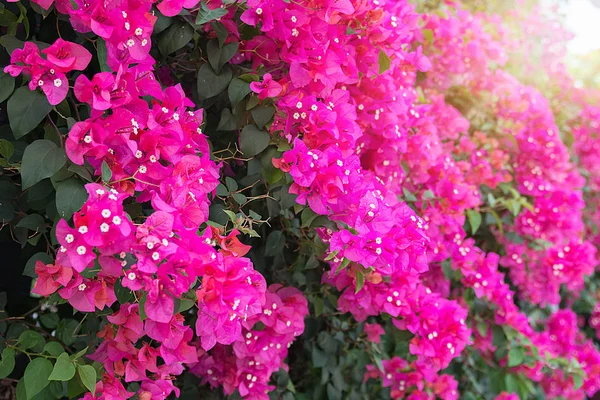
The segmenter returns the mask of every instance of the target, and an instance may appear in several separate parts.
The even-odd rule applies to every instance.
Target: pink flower
[[[53,66],[55,68],[64,72],[75,70],[83,71],[88,65],[92,57],[91,53],[82,46],[71,42],[65,41],[59,38],[49,47],[43,50],[42,53],[46,54],[48,60]]]
[[[385,330],[378,324],[373,324],[365,323],[364,328],[368,340],[374,343],[380,343],[381,338],[380,340],[381,335],[385,334]]]
[[[249,87],[257,94],[259,99],[263,100],[268,97],[275,97],[279,95],[282,91],[282,87],[277,81],[273,80],[271,74],[268,73],[263,76],[263,82],[252,82]]]
[[[55,292],[62,286],[66,286],[71,279],[73,272],[71,268],[65,267],[58,264],[50,264],[44,265],[41,261],[37,261],[35,265],[35,270],[37,277],[38,277],[32,290],[33,293],[46,297]]]
[[[94,75],[94,76],[91,82],[85,75],[80,75],[77,79],[74,86],[74,93],[78,100],[88,103],[96,110],[106,110],[111,107],[111,92],[114,88],[115,80],[113,74],[106,72],[102,72]]]

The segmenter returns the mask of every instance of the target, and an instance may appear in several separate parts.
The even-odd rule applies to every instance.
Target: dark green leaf
[[[69,171],[73,172],[89,182],[92,182],[92,176],[89,170],[84,166],[77,165],[75,164],[71,164],[68,168]]]
[[[8,100],[7,107],[8,116],[11,129],[15,138],[18,139],[24,136],[37,127],[51,110],[52,106],[47,100],[46,96],[37,90],[31,91],[26,85],[17,89]]]
[[[107,183],[112,179],[112,172],[106,161],[103,161],[101,165],[102,180]]]
[[[0,156],[1,156],[8,161],[12,156],[14,153],[14,145],[10,142],[9,141],[4,139],[0,139]]]
[[[285,243],[285,238],[280,230],[276,231],[272,231],[268,236],[265,246],[264,256],[275,256],[283,251],[283,247]]]
[[[43,314],[39,317],[41,322],[43,326],[50,329],[54,329],[58,326],[59,318],[58,314],[54,313],[46,313],[48,314]]]
[[[73,213],[81,209],[82,206],[88,198],[88,194],[82,182],[78,179],[70,178],[59,183],[59,184],[56,190],[56,207],[61,218],[68,219],[72,217]]]
[[[215,72],[219,73],[222,67],[234,56],[238,49],[238,43],[236,42],[230,43],[221,47],[219,45],[217,40],[210,40],[207,45],[207,53],[209,62]]]
[[[176,312],[179,313],[181,313],[190,309],[195,305],[195,301],[191,299],[186,298],[182,298],[179,307]]]
[[[166,56],[184,47],[193,38],[194,30],[188,23],[180,20],[177,20],[164,31],[160,33],[157,40],[157,45],[160,52]]]
[[[229,34],[229,32],[225,26],[221,23],[216,21],[212,21],[211,24],[212,29],[217,33],[218,43],[219,41],[219,46],[222,47]]]
[[[26,228],[33,231],[42,233],[46,232],[46,228],[44,219],[41,215],[37,214],[30,214],[21,219],[16,225],[16,227]]]
[[[244,99],[251,91],[249,84],[237,78],[233,78],[230,83],[228,89],[228,95],[230,100],[232,104],[234,104]]]
[[[77,365],[77,371],[82,382],[85,387],[93,394],[95,394],[96,384],[96,370],[92,366],[88,365]]]
[[[3,9],[1,14],[0,12],[0,26],[4,27],[8,27],[16,23],[17,19],[17,16],[13,13],[5,9]]]
[[[365,279],[364,272],[361,270],[356,270],[356,286],[355,293],[357,293],[361,290],[364,285]]]
[[[67,381],[73,378],[75,374],[75,367],[73,363],[70,359],[67,353],[63,352],[57,359],[51,374],[48,379],[50,380],[63,381]]]
[[[222,70],[218,75],[214,72],[209,63],[207,63],[202,65],[198,73],[197,82],[197,88],[198,94],[201,100],[207,99],[213,97],[226,90],[233,76],[231,68],[227,67]]]
[[[220,120],[218,125],[217,128],[218,131],[231,131],[236,129],[236,120],[229,109],[228,108],[224,108],[221,112]]]
[[[4,379],[11,374],[14,368],[15,364],[15,353],[14,349],[6,346],[2,352],[2,358],[0,361],[0,379]]]
[[[154,25],[153,33],[158,34],[168,28],[173,23],[173,19],[170,17],[166,17],[155,8],[153,8],[154,15],[158,18],[157,19]]]
[[[0,70],[0,102],[5,101],[12,93],[14,89],[15,85],[15,79],[8,74],[6,74]]]
[[[265,131],[259,129],[254,125],[247,125],[242,131],[240,137],[240,147],[245,157],[252,157],[258,154],[264,150],[269,145],[270,137],[269,133]]]
[[[57,147],[56,144],[48,140],[37,140],[26,147],[23,157],[21,169],[22,179],[22,190],[27,189],[43,179],[50,177],[63,167],[67,159],[64,149]]]
[[[247,201],[247,197],[244,195],[240,193],[234,193],[230,196],[240,205],[244,205]]]
[[[26,367],[23,380],[27,399],[31,399],[49,384],[48,378],[52,371],[53,367],[51,362],[44,358],[39,357],[33,359]]]
[[[252,109],[251,113],[254,120],[256,124],[259,128],[263,128],[272,118],[275,112],[275,108],[272,106],[261,105]]]
[[[96,40],[97,48],[97,52],[99,65],[102,72],[110,72],[112,71],[110,67],[108,66],[107,61],[107,51],[106,42],[101,38],[97,38]]]
[[[312,358],[313,366],[317,368],[321,368],[327,365],[328,359],[328,355],[324,352],[321,350],[315,345],[312,349]]]
[[[56,329],[56,335],[57,339],[64,343],[64,344],[68,346],[72,344],[76,341],[77,337],[74,337],[76,331],[79,325],[78,321],[71,319],[65,319],[60,321]]]
[[[198,25],[202,25],[206,23],[211,21],[216,20],[227,14],[227,10],[223,8],[217,8],[213,10],[209,9],[205,2],[200,2],[201,7],[198,12],[195,23]]]

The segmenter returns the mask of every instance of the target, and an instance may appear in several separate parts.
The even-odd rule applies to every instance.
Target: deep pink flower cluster
[[[391,359],[382,361],[383,371],[379,370],[375,365],[368,365],[365,380],[372,378],[378,378],[382,380],[383,386],[391,388],[391,399],[428,400],[440,399],[443,400],[459,400],[458,383],[452,375],[443,374],[431,379],[419,373],[418,369],[405,360],[399,357],[395,357]]]
[[[212,356],[206,353],[219,342],[218,351],[235,352],[238,361],[244,361],[234,373],[241,378],[225,387],[230,392],[237,388],[244,397],[263,398],[271,374],[279,369],[294,338],[303,332],[307,303],[299,291],[273,286],[268,294],[264,278],[244,255],[250,250],[236,238],[237,230],[225,236],[209,226],[201,237],[196,232],[208,218],[209,195],[219,183],[220,167],[211,160],[208,142],[202,132],[203,110],[189,111],[192,104],[179,85],[162,89],[152,73],[152,60],[148,55],[150,36],[155,18],[149,12],[152,2],[110,4],[93,1],[74,7],[61,3],[61,11],[68,12],[75,28],[81,32],[92,31],[106,40],[108,63],[117,73],[101,72],[90,78],[80,74],[74,85],[74,96],[92,107],[91,117],[74,125],[66,141],[66,153],[75,164],[92,166],[96,176],[104,176],[107,166],[110,171],[110,182],[86,184],[89,197],[81,210],[73,216],[74,227],[61,219],[56,232],[60,246],[55,265],[36,264],[37,281],[33,292],[47,297],[56,291],[79,311],[90,312],[112,306],[116,299],[114,288],[116,282],[135,293],[139,303],[122,305],[99,335],[103,342],[90,358],[103,363],[105,372],[95,398],[129,398],[135,394],[125,390],[123,382],[140,382],[138,396],[142,399],[163,399],[179,390],[173,384],[173,377],[182,373],[185,364],[195,364]],[[64,74],[73,69],[84,69],[92,55],[80,46],[60,40],[44,51],[49,61],[41,58],[34,44],[27,43],[24,50],[15,50],[8,70],[14,75],[24,72],[39,80],[47,66],[52,74],[60,74],[65,86],[60,101],[67,95],[68,83]],[[196,299],[198,308],[195,332],[201,342],[192,344],[194,332],[178,312],[176,299]],[[137,224],[124,210],[124,203],[149,201],[155,211]],[[260,353],[248,343],[248,334],[271,346],[255,360],[255,367],[248,363]],[[258,321],[269,327],[259,332],[251,330]],[[256,90],[267,88],[272,95],[274,85],[267,82]],[[241,379],[251,372],[254,379]]]
[[[411,342],[411,352],[419,357],[416,364],[423,375],[430,377],[459,355],[469,340],[470,331],[466,325],[466,311],[455,302],[440,297],[422,284],[419,275],[427,270],[428,225],[405,204],[398,201],[395,192],[402,177],[401,155],[406,151],[411,129],[420,125],[427,107],[414,105],[417,95],[413,88],[417,69],[426,70],[431,65],[419,50],[412,52],[407,48],[416,35],[417,15],[406,2],[381,2],[378,12],[368,6],[346,3],[324,2],[317,8],[282,2],[249,2],[249,8],[241,17],[246,23],[259,25],[264,34],[261,43],[272,43],[283,48],[278,58],[289,67],[290,74],[279,82],[288,89],[276,105],[285,115],[276,119],[271,130],[283,134],[293,145],[292,149],[273,161],[275,166],[290,174],[294,180],[290,191],[298,195],[297,201],[338,223],[338,231],[321,231],[321,237],[329,246],[331,271],[322,278],[343,292],[337,304],[341,311],[351,312],[358,320],[384,312],[398,318],[393,321],[400,328],[409,330],[416,335]],[[393,61],[388,72],[380,75],[378,60],[382,52]],[[354,19],[364,22],[357,33],[347,34],[345,29]],[[358,274],[364,277],[362,287],[357,291]],[[337,274],[343,262],[349,266]],[[283,25],[271,21],[287,21]],[[327,37],[319,33],[327,30]]]
[[[59,38],[53,45],[42,50],[46,58],[41,57],[40,50],[34,42],[26,42],[23,49],[16,49],[12,52],[9,66],[5,67],[3,71],[15,77],[23,73],[30,78],[29,87],[31,91],[39,87],[46,96],[50,104],[55,105],[60,103],[66,98],[69,88],[69,84],[66,74],[74,70],[81,71],[85,70],[92,58],[91,53],[82,46]]]
[[[448,0],[447,14],[418,15],[406,0],[375,0],[371,3],[346,0],[248,0],[239,19],[262,33],[240,44],[232,63],[248,62],[265,74],[249,86],[259,100],[273,99],[277,109],[270,133],[288,142],[290,148],[272,163],[293,179],[290,189],[299,203],[334,222],[336,229],[318,229],[330,268],[321,279],[341,292],[337,307],[362,322],[369,317],[390,316],[395,327],[411,332],[409,361],[397,357],[383,361],[383,371],[370,365],[365,378],[379,378],[396,399],[458,399],[458,383],[450,375],[438,374],[471,343],[489,361],[495,349],[491,333],[471,332],[464,294],[468,289],[493,307],[495,324],[516,330],[527,352],[543,354],[532,364],[511,369],[540,384],[548,397],[584,398],[600,389],[600,352],[579,332],[575,313],[560,309],[549,318],[543,331],[537,333],[519,307],[500,267],[505,267],[522,300],[537,306],[560,305],[562,287],[576,294],[597,265],[598,236],[587,238],[583,215],[600,222],[599,209],[585,209],[584,180],[561,137],[550,105],[543,95],[502,70],[517,42],[496,19],[472,14]],[[97,34],[96,45],[106,47],[109,72],[78,76],[73,86],[76,99],[91,106],[91,117],[73,125],[64,147],[72,163],[91,165],[96,176],[110,175],[107,182],[86,184],[89,199],[73,217],[73,228],[62,219],[55,229],[60,246],[55,264],[36,263],[35,293],[46,296],[56,292],[80,312],[95,312],[116,303],[115,284],[131,290],[139,302],[122,304],[99,335],[104,341],[90,358],[103,364],[105,371],[94,398],[130,398],[122,382],[140,382],[139,399],[162,399],[179,392],[172,381],[187,365],[203,382],[250,399],[268,399],[270,375],[284,365],[289,346],[303,331],[309,303],[297,289],[268,284],[246,256],[250,248],[237,240],[237,230],[228,234],[211,227],[197,233],[207,220],[210,197],[219,183],[221,166],[211,160],[209,143],[202,132],[203,110],[195,110],[180,85],[163,89],[154,76],[149,40],[157,17],[151,12],[154,1],[56,0],[56,9],[68,15],[76,32]],[[12,53],[8,74],[30,76],[30,90],[41,89],[55,106],[68,94],[67,72],[86,69],[92,55],[81,46],[60,39],[42,52],[30,41]],[[520,212],[497,208],[500,228],[489,227],[503,249],[504,257],[479,247],[464,229],[467,213],[495,207],[490,198],[481,195],[482,184],[491,190],[510,188],[522,199]],[[575,152],[592,191],[598,191],[598,110],[590,107],[582,112],[573,133]],[[587,375],[579,390],[572,376],[552,367],[552,356],[578,362]],[[163,0],[156,6],[166,17],[198,5],[191,0]],[[199,310],[194,331],[179,311],[179,298],[194,302]],[[230,36],[240,40],[234,6],[220,20]],[[452,292],[440,264],[445,261],[460,275],[461,289]],[[152,205],[152,213],[131,218],[123,207],[135,201]],[[384,331],[380,324],[364,324],[368,340],[378,343]],[[476,122],[482,108],[492,111],[494,130]],[[444,95],[450,91],[461,101],[449,105]],[[551,74],[563,74],[563,65],[553,64]],[[597,306],[590,325],[600,327]],[[496,399],[516,399],[516,394],[502,393]],[[427,72],[424,79],[417,90],[417,74]],[[209,1],[209,9],[224,6],[220,1]],[[48,9],[53,0],[35,0]]]
[[[308,313],[308,303],[300,291],[294,288],[284,288],[279,284],[273,284],[267,289],[265,306],[262,313],[248,318],[242,333],[231,347],[219,345],[210,353],[200,351],[200,362],[193,367],[191,371],[201,377],[204,383],[208,383],[213,387],[222,386],[226,394],[232,394],[236,388],[244,398],[265,400],[269,398],[268,392],[275,388],[269,384],[269,379],[272,373],[282,368],[287,369],[284,361],[294,338],[304,332],[304,318]],[[251,328],[259,322],[265,326],[261,329]]]

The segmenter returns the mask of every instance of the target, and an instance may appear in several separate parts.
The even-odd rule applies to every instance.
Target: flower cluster
[[[69,84],[66,74],[73,70],[84,71],[92,59],[92,54],[82,46],[59,38],[50,46],[41,51],[35,43],[27,41],[22,49],[16,49],[12,52],[9,66],[5,67],[3,71],[15,77],[23,73],[30,78],[29,87],[32,91],[39,87],[46,96],[51,105],[56,105],[60,103],[66,98],[69,88]],[[41,53],[45,55],[43,58]]]
[[[229,1],[154,0],[33,0],[40,6],[67,15],[73,28],[104,54],[98,74],[86,73],[93,55],[82,45],[59,39],[47,48],[28,42],[13,52],[5,73],[29,78],[29,90],[42,90],[51,105],[62,103],[70,92],[90,112],[70,126],[63,148],[71,163],[91,170],[95,181],[84,185],[88,198],[70,222],[61,218],[54,229],[59,245],[54,263],[36,262],[34,293],[46,297],[55,293],[81,313],[110,309],[98,338],[102,341],[89,358],[103,365],[102,379],[85,399],[163,399],[181,392],[174,379],[188,369],[205,385],[250,399],[268,400],[272,374],[287,367],[288,348],[303,331],[310,304],[299,289],[267,281],[249,258],[251,247],[238,239],[242,227],[228,231],[209,220],[222,178],[248,159],[218,159],[205,133],[205,110],[195,108],[195,94],[175,82],[168,66],[156,73],[151,38],[158,15],[196,28],[193,61],[208,59],[207,67],[226,82],[231,112],[239,129],[238,109],[276,106],[260,139],[279,147],[258,157],[264,169],[275,167],[285,186],[272,185],[296,200],[294,210],[283,210],[276,218],[307,212],[328,223],[298,235],[321,242],[326,269],[320,278],[338,310],[362,324],[368,341],[379,344],[388,333],[378,321],[406,332],[407,352],[368,366],[364,380],[378,379],[394,399],[459,399],[458,379],[442,372],[471,346],[482,363],[536,382],[548,398],[582,399],[600,390],[600,352],[581,331],[574,311],[556,308],[577,297],[598,265],[600,176],[597,169],[600,109],[577,99],[578,115],[562,118],[572,126],[572,147],[566,142],[555,105],[539,90],[510,73],[510,59],[525,48],[500,19],[466,11],[455,1],[445,1],[438,11],[419,14],[408,0],[249,0],[232,7]],[[560,60],[564,47],[550,47],[541,58],[549,63],[547,75],[570,83]],[[496,331],[471,327],[481,323],[499,328],[510,341],[501,349]],[[589,323],[600,330],[600,306],[594,308]],[[582,376],[554,366],[559,361],[580,369]],[[497,400],[515,400],[517,394],[497,391]],[[236,103],[236,83],[250,100]],[[220,96],[203,102],[204,107],[222,106]],[[214,40],[204,49],[196,39],[201,34]],[[524,305],[542,316],[536,321],[523,312]],[[508,19],[532,21],[531,17],[509,12]],[[207,21],[219,20],[199,27],[188,16]],[[515,362],[515,351],[532,360]],[[580,97],[569,89],[557,97]],[[545,31],[553,24],[531,22]],[[230,63],[222,75],[215,66]],[[219,43],[216,60],[210,44]],[[297,233],[297,223],[283,225]],[[233,72],[248,72],[232,81]],[[563,40],[561,29],[553,40]]]

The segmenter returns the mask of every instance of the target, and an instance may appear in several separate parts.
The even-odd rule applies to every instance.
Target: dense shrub
[[[21,295],[13,273],[2,299],[0,383],[9,398],[160,399],[170,398],[319,399],[582,399],[600,390],[600,353],[594,341],[600,321],[595,270],[598,263],[600,90],[576,88],[564,65],[566,32],[530,2],[517,1],[517,6],[488,9],[485,2],[435,2],[327,0],[23,0],[0,3],[2,59],[0,149],[0,214],[4,238],[20,244],[20,255],[6,267],[33,279]]]

